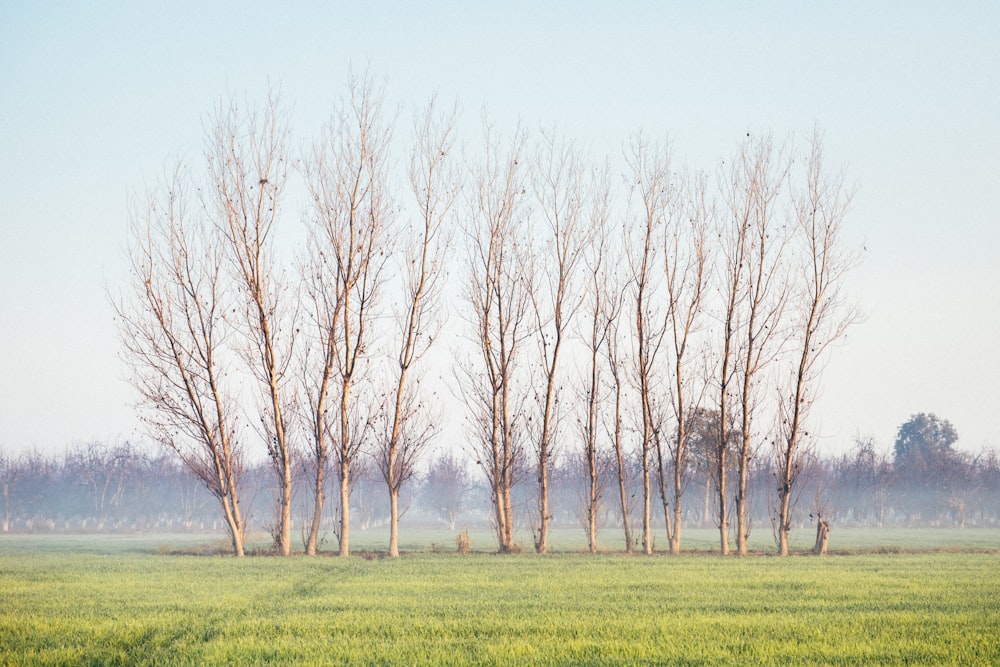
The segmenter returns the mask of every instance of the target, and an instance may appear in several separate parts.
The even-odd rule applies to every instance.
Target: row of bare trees
[[[169,451],[127,441],[112,443],[94,441],[74,445],[58,455],[35,450],[15,453],[0,448],[0,532],[218,533],[226,524],[203,481]],[[401,512],[409,509],[414,525],[454,527],[459,518],[472,522],[478,521],[483,503],[466,465],[452,454],[446,452],[426,462],[403,499]],[[268,510],[268,500],[278,491],[271,461],[259,460],[243,466],[239,480],[242,514],[247,531],[257,532],[273,528],[273,517]],[[382,489],[384,477],[373,458],[361,459],[354,470],[352,501],[356,527],[389,524],[389,504]],[[307,484],[314,472],[306,452],[297,450],[292,460],[293,481],[299,491],[293,498],[293,516],[297,520],[310,519],[314,501]],[[327,518],[321,525],[319,543],[335,536],[339,527]],[[309,521],[302,521],[303,540],[308,536]]]
[[[84,531],[131,530],[189,530],[207,520],[217,519],[218,513],[213,511],[211,519],[204,513],[205,495],[197,480],[168,453],[152,456],[129,442],[110,444],[89,442],[75,445],[58,456],[32,451],[16,454],[0,449],[0,501],[2,505],[2,532],[58,530]]]
[[[413,473],[415,459],[437,428],[425,405],[411,368],[427,350],[440,324],[439,298],[447,233],[443,227],[457,193],[451,154],[454,118],[430,104],[414,126],[410,187],[420,222],[407,226],[400,222],[389,152],[394,124],[385,114],[384,91],[368,76],[351,79],[347,95],[305,158],[291,158],[287,113],[274,96],[260,109],[234,99],[218,107],[207,134],[205,175],[179,167],[145,203],[133,209],[128,255],[132,270],[131,293],[113,298],[131,379],[140,396],[140,410],[153,438],[175,451],[220,502],[236,555],[243,554],[246,524],[240,505],[239,480],[252,440],[261,442],[274,471],[276,486],[275,550],[285,556],[291,552],[293,479],[292,460],[298,447],[310,452],[314,509],[305,548],[314,555],[325,506],[326,475],[332,467],[339,483],[340,554],[349,554],[351,470],[363,449],[377,458],[394,506],[402,485]],[[308,189],[307,243],[290,264],[281,244],[288,231],[283,212],[289,181],[301,174]],[[387,308],[386,289],[391,289],[398,330],[383,326]],[[395,346],[394,363],[386,363],[386,350]],[[398,553],[395,517],[391,551]]]
[[[714,174],[690,173],[675,166],[669,148],[637,137],[625,148],[624,188],[614,188],[610,167],[590,167],[574,144],[546,133],[531,146],[519,129],[505,145],[488,132],[486,158],[473,171],[465,228],[468,241],[466,311],[475,350],[462,366],[463,395],[473,414],[478,459],[491,485],[499,550],[512,550],[511,490],[522,456],[532,461],[519,467],[537,477],[538,508],[533,526],[536,550],[545,553],[549,520],[549,465],[560,449],[576,451],[578,441],[591,470],[590,516],[594,518],[599,501],[596,464],[599,450],[614,450],[622,515],[630,516],[623,462],[632,447],[640,453],[642,550],[652,553],[652,504],[658,496],[672,553],[681,550],[682,499],[694,421],[715,414],[715,467],[720,551],[728,554],[731,517],[735,514],[737,553],[747,553],[747,479],[755,457],[767,443],[779,473],[775,517],[782,554],[787,554],[791,499],[802,456],[816,442],[808,423],[827,350],[858,317],[843,293],[845,276],[858,260],[844,236],[843,224],[851,197],[838,174],[823,169],[821,137],[814,134],[803,156],[768,137],[748,138]],[[738,472],[732,493],[724,473],[732,455]],[[579,425],[576,434],[559,428],[570,419]]]
[[[390,504],[390,554],[398,555],[399,496],[426,447],[445,424],[431,396],[446,384],[465,406],[470,447],[488,483],[499,551],[514,550],[513,488],[524,476],[535,477],[537,507],[532,525],[537,552],[548,550],[551,467],[560,456],[580,451],[589,465],[589,545],[595,550],[602,460],[615,466],[622,517],[632,514],[624,464],[634,450],[640,463],[642,549],[652,553],[652,505],[658,496],[672,553],[681,550],[682,509],[695,423],[712,414],[720,550],[728,554],[731,515],[735,513],[737,552],[746,553],[747,478],[754,459],[768,442],[779,474],[776,516],[782,554],[787,553],[790,504],[802,455],[816,441],[808,422],[827,350],[857,317],[842,295],[845,273],[856,263],[842,228],[850,197],[839,176],[823,170],[821,138],[814,135],[804,156],[766,136],[746,140],[713,174],[678,169],[667,146],[636,137],[625,147],[621,179],[608,161],[597,167],[575,143],[550,130],[532,141],[520,126],[507,138],[485,122],[482,151],[462,151],[456,144],[457,111],[431,103],[417,116],[409,137],[408,180],[396,174],[397,119],[386,111],[385,90],[368,75],[353,78],[322,134],[299,158],[292,158],[286,112],[274,96],[259,109],[233,99],[217,108],[206,137],[206,168],[202,174],[181,166],[131,214],[130,292],[114,297],[123,346],[144,419],[153,438],[175,452],[218,500],[237,555],[242,554],[246,528],[238,484],[250,452],[266,452],[275,476],[275,549],[285,556],[292,551],[293,457],[308,452],[313,508],[304,550],[316,554],[331,469],[338,485],[339,554],[349,554],[351,476],[363,455],[377,462]],[[306,246],[291,252],[286,195],[296,176],[304,183]],[[455,363],[433,388],[419,362],[444,333],[452,334]],[[461,339],[444,314],[449,303],[465,324]],[[443,282],[451,269],[459,278],[462,293],[450,294]],[[738,473],[733,494],[726,477],[731,455]]]

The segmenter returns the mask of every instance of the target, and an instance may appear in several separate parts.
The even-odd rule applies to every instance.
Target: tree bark
[[[325,478],[326,456],[321,456],[316,461],[316,469],[314,479],[313,513],[305,547],[306,555],[313,556],[317,554],[318,539],[321,528],[322,516],[325,503]]]
[[[399,516],[398,503],[399,493],[397,489],[390,488],[389,494],[390,500],[390,529],[389,552],[389,557],[399,557],[398,532],[398,526]]]
[[[339,463],[340,507],[339,536],[339,556],[346,557],[350,555],[349,537],[350,529],[350,463],[348,458],[341,457]]]
[[[812,552],[816,555],[827,555],[827,551],[830,529],[829,522],[820,515],[817,518],[817,530],[816,541]]]

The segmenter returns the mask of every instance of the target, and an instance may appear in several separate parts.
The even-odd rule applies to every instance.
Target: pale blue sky
[[[931,411],[954,422],[966,449],[1000,445],[1000,359],[994,339],[1000,327],[1000,270],[1000,3],[836,2],[669,3],[663,2],[374,3],[131,2],[51,3],[5,1],[0,10],[0,446],[55,451],[75,441],[131,437],[136,429],[104,287],[121,284],[128,197],[156,181],[164,165],[178,155],[200,156],[204,118],[227,90],[258,96],[273,82],[291,107],[297,143],[316,133],[342,91],[349,62],[386,77],[391,97],[406,109],[423,104],[432,92],[462,101],[465,124],[474,127],[484,104],[499,124],[557,125],[599,153],[615,153],[633,131],[671,138],[678,159],[708,170],[750,130],[802,136],[816,124],[825,132],[827,161],[843,164],[858,190],[850,220],[855,241],[867,243],[866,260],[851,281],[869,317],[836,352],[825,375],[821,428],[831,446],[843,447],[857,430],[890,447],[897,426],[914,412]]]

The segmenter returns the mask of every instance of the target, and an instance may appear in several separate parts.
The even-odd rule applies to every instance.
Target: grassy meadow
[[[555,542],[561,552],[546,556],[454,553],[446,532],[422,534],[400,560],[381,558],[377,539],[357,541],[360,556],[347,559],[199,556],[204,536],[0,536],[0,665],[401,664],[1000,664],[1000,531],[976,531],[914,531],[881,538],[841,531],[841,551],[825,558],[803,556],[730,558],[691,552],[679,557],[579,554],[578,538],[566,533]],[[489,533],[473,534],[474,546],[488,549]],[[710,549],[710,533],[690,536],[693,550],[703,538]],[[910,552],[916,538],[928,551]]]

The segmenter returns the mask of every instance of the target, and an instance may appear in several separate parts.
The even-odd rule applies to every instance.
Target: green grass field
[[[866,552],[851,555],[729,558],[703,554],[646,557],[611,554],[592,556],[574,552],[577,539],[567,534],[556,542],[566,550],[552,556],[433,553],[413,542],[404,558],[246,558],[164,555],[190,549],[199,537],[2,536],[0,549],[0,663],[13,665],[216,664],[966,664],[1000,665],[1000,531],[919,531],[894,536],[900,549],[860,532],[847,541]],[[916,546],[945,550],[922,553],[884,553]],[[474,546],[488,548],[488,533],[474,536]],[[378,549],[378,540],[358,540],[358,548]]]

